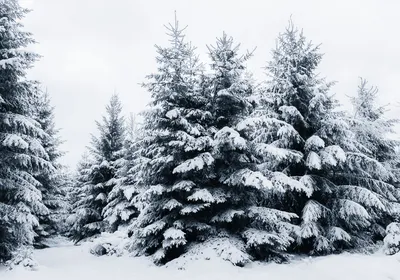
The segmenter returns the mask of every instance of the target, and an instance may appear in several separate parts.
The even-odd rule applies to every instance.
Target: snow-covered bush
[[[213,237],[202,243],[194,243],[189,246],[186,252],[176,259],[175,259],[165,264],[169,267],[174,267],[180,269],[184,269],[192,263],[199,261],[209,261],[216,262],[219,260],[226,261],[236,266],[244,266],[252,261],[252,257],[247,252],[245,244],[241,238],[223,237]]]
[[[12,259],[6,262],[6,265],[8,269],[13,269],[19,267],[23,267],[30,270],[34,270],[37,269],[38,264],[34,258],[33,257],[33,249],[31,248],[25,247],[21,247],[15,251],[13,255]]]
[[[92,241],[93,245],[91,247],[90,253],[94,255],[100,256],[105,255],[112,255],[121,256],[128,253],[128,243],[131,241],[128,237],[127,229],[126,228],[119,230],[112,233],[107,233],[105,232],[101,234]]]
[[[394,223],[389,224],[386,229],[386,236],[384,239],[384,248],[386,253],[390,255],[396,254],[396,253],[400,252],[400,223],[396,222],[392,222]]]

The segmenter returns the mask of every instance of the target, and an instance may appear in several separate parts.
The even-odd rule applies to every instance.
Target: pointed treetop
[[[130,112],[129,117],[127,121],[127,133],[129,137],[130,140],[134,139],[136,130],[137,130],[137,123],[136,114],[135,114],[132,112]]]
[[[385,111],[386,106],[376,107],[374,105],[376,101],[378,93],[378,89],[376,86],[372,86],[368,87],[368,81],[365,79],[360,77],[360,83],[358,87],[357,97],[351,97],[351,102],[354,108],[355,117],[359,117],[366,118],[372,121],[379,119],[383,115]]]
[[[216,46],[211,45],[207,45],[208,50],[212,60],[214,61],[218,60],[227,61],[233,58],[237,54],[240,47],[240,44],[238,44],[234,45],[234,40],[232,36],[228,36],[225,31],[224,33],[223,31],[222,37],[217,37]],[[252,56],[256,48],[254,48],[254,50],[250,51],[247,50],[245,54],[237,58],[237,61],[244,62],[246,61]]]
[[[177,19],[177,15],[175,10],[174,24],[169,23],[168,25],[164,25],[167,30],[167,35],[171,37],[170,42],[176,47],[182,44],[185,37],[186,36],[182,33],[186,30],[187,26],[183,27],[185,28],[180,28],[179,26],[179,22]]]
[[[302,78],[306,78],[319,77],[315,72],[324,54],[320,52],[320,45],[315,45],[305,37],[302,30],[300,31],[296,28],[291,18],[288,25],[283,33],[279,33],[275,47],[272,51],[272,55],[273,59],[269,61],[265,69],[267,71],[267,75],[271,77],[279,76],[283,82],[287,77],[292,75],[297,72],[302,75]]]

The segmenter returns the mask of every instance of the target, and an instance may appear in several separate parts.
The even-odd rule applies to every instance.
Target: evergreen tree
[[[283,190],[280,185],[274,183],[267,177],[260,172],[258,164],[263,162],[254,157],[253,145],[249,136],[251,131],[247,127],[248,118],[254,111],[254,88],[250,77],[246,71],[245,64],[252,54],[239,55],[239,46],[235,46],[232,38],[224,34],[222,38],[218,39],[216,46],[209,48],[212,69],[211,82],[213,95],[212,100],[214,138],[212,155],[214,159],[214,171],[216,176],[211,182],[213,192],[220,194],[212,208],[212,216],[210,222],[230,236],[239,240],[235,244],[239,257],[233,262],[237,264],[243,264],[251,258],[281,260],[287,247],[294,241],[292,236],[294,228],[289,222],[297,215],[277,209],[274,205],[264,203],[274,193],[281,193]]]
[[[135,201],[135,197],[138,193],[135,183],[134,177],[134,173],[132,169],[135,165],[135,160],[137,152],[139,148],[138,142],[139,140],[138,135],[137,125],[133,114],[131,114],[126,127],[126,137],[124,141],[123,156],[121,160],[119,168],[116,175],[118,179],[115,185],[108,195],[107,204],[103,211],[103,215],[111,231],[115,231],[122,225],[129,225],[132,219],[138,215],[138,209]]]
[[[88,152],[85,152],[77,165],[77,170],[73,184],[71,189],[69,190],[68,201],[71,206],[71,214],[67,219],[67,226],[69,227],[68,236],[77,241],[86,237],[87,235],[92,234],[92,230],[85,228],[85,225],[93,221],[100,220],[101,218],[98,212],[91,208],[92,206],[91,201],[92,197],[88,198],[86,192],[86,186],[90,180],[90,174],[91,168],[94,163]]]
[[[77,241],[105,231],[108,226],[103,220],[103,212],[107,204],[108,195],[117,183],[117,172],[121,165],[121,161],[123,157],[124,124],[124,120],[121,115],[122,107],[117,95],[113,95],[110,100],[110,104],[106,106],[107,116],[103,117],[103,123],[96,122],[100,133],[99,137],[92,137],[92,145],[89,150],[91,158],[89,170],[87,170],[87,163],[82,164],[77,188],[79,189],[81,199],[75,203],[73,216],[68,220],[74,224],[72,227],[72,237]]]
[[[35,101],[37,97],[35,88],[37,83],[26,79],[26,70],[30,68],[37,58],[37,54],[24,50],[28,45],[34,42],[30,33],[22,31],[21,20],[28,11],[20,7],[16,0],[1,0],[0,5],[0,115],[0,245],[0,262],[10,259],[17,248],[23,246],[32,246],[35,235],[34,228],[39,225],[38,216],[47,214],[48,210],[42,200],[42,195],[39,189],[40,184],[34,176],[38,172],[52,172],[54,168],[50,162],[46,150],[42,147],[42,142],[47,136],[39,124],[33,118]]]
[[[371,225],[375,225],[376,213],[389,210],[386,206],[389,190],[384,182],[394,175],[386,168],[366,153],[367,149],[358,141],[345,119],[345,115],[337,110],[337,102],[328,92],[333,83],[328,83],[323,79],[319,78],[315,72],[322,58],[318,45],[314,46],[291,24],[278,38],[277,45],[273,52],[273,58],[267,67],[270,78],[262,104],[269,104],[269,110],[259,110],[255,116],[246,123],[247,129],[251,128],[256,133],[250,133],[255,145],[255,156],[270,160],[261,165],[265,173],[272,172],[272,182],[281,185],[290,191],[273,198],[287,210],[300,216],[300,225],[297,232],[298,245],[295,249],[304,252],[316,254],[328,253],[346,248],[354,248],[369,243]],[[363,177],[368,184],[353,179]],[[385,185],[383,190],[377,187]]]
[[[51,173],[45,170],[36,174],[35,177],[40,184],[39,190],[41,191],[44,205],[50,210],[46,215],[39,215],[39,221],[40,225],[35,230],[37,234],[35,241],[35,247],[44,247],[43,242],[45,238],[58,232],[59,222],[58,214],[64,212],[67,205],[65,197],[65,194],[61,188],[62,180],[61,166],[58,162],[58,160],[63,154],[59,149],[59,145],[62,143],[59,136],[58,137],[59,130],[55,128],[54,117],[54,107],[51,107],[50,98],[47,92],[43,92],[38,88],[38,99],[36,103],[36,107],[35,118],[45,133],[46,133],[46,137],[42,139],[42,145],[49,157],[49,160],[55,168]]]
[[[391,175],[384,178],[376,177],[373,183],[368,181],[375,178],[368,177],[368,179],[361,176],[352,176],[352,180],[359,184],[371,186],[372,190],[385,197],[385,211],[380,211],[374,213],[376,224],[374,233],[379,239],[385,236],[385,227],[394,220],[399,221],[400,217],[400,189],[398,188],[399,182],[400,169],[398,148],[400,143],[396,140],[390,139],[390,134],[394,133],[394,127],[398,119],[385,119],[385,106],[377,107],[378,89],[375,87],[368,87],[366,80],[361,78],[356,97],[351,97],[351,102],[353,106],[353,116],[349,118],[350,126],[357,139],[364,146],[366,155],[380,163],[385,170]]]
[[[197,242],[210,241],[220,252],[224,251],[224,258],[238,265],[243,265],[253,257],[261,259],[279,254],[294,240],[291,236],[293,229],[287,222],[297,215],[260,205],[270,189],[274,188],[270,181],[259,172],[255,160],[251,154],[251,143],[239,133],[237,126],[252,112],[254,107],[250,100],[254,91],[249,77],[247,77],[244,64],[251,55],[239,56],[237,47],[233,45],[233,40],[225,35],[218,41],[216,47],[209,47],[212,72],[208,77],[201,74],[191,46],[184,42],[182,32],[176,23],[170,26],[172,46],[168,48],[157,48],[158,54],[159,72],[149,76],[150,82],[145,85],[153,95],[152,109],[145,114],[145,135],[140,159],[136,167],[137,185],[144,186],[144,191],[138,196],[148,202],[134,226],[133,244],[140,254],[152,254],[156,263],[164,263],[180,255]]]
[[[53,232],[67,237],[70,229],[68,226],[67,220],[72,210],[72,203],[75,200],[74,195],[74,186],[76,186],[76,175],[68,166],[62,166],[58,167],[55,176],[59,192],[58,199],[57,199],[59,207],[56,208],[50,216],[51,223]]]
[[[199,86],[199,82],[202,70],[192,46],[184,40],[183,29],[180,29],[177,20],[174,25],[169,25],[168,28],[171,45],[165,48],[157,46],[157,54],[158,72],[148,76],[148,82],[143,85],[153,95],[149,110],[144,113],[143,136],[140,145],[139,155],[136,159],[132,174],[137,188],[142,188],[138,199],[147,203],[132,228],[132,247],[140,254],[152,254],[156,263],[164,263],[180,255],[191,242],[201,240],[205,233],[210,230],[210,226],[200,220],[201,211],[209,208],[211,203],[203,201],[205,196],[213,199],[211,194],[203,188],[209,175],[209,168],[214,160],[209,152],[211,148],[212,140],[207,130],[207,126],[212,114],[206,109],[209,100]]]
[[[357,96],[350,98],[353,108],[353,116],[350,120],[351,127],[360,143],[362,143],[364,147],[368,149],[368,154],[381,162],[390,162],[396,159],[396,149],[399,145],[398,141],[389,140],[388,136],[390,133],[394,133],[394,125],[399,121],[396,119],[385,119],[385,106],[376,106],[378,94],[378,89],[375,87],[368,87],[366,80],[361,78],[358,88]]]

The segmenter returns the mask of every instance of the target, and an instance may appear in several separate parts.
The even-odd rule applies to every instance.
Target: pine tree
[[[350,98],[353,108],[353,116],[350,120],[351,127],[360,143],[368,150],[369,155],[381,162],[389,162],[396,159],[396,149],[399,145],[398,141],[389,140],[388,136],[390,133],[394,133],[394,125],[399,121],[396,119],[385,119],[386,106],[376,106],[378,95],[378,89],[375,87],[368,87],[368,84],[366,80],[361,78],[358,88],[357,96]]]
[[[80,168],[82,173],[78,179],[78,187],[81,199],[75,203],[73,216],[68,220],[73,223],[71,236],[77,241],[105,231],[109,226],[104,221],[103,212],[107,204],[109,194],[117,183],[117,172],[121,165],[121,161],[123,157],[123,143],[125,131],[124,128],[124,120],[121,115],[122,107],[117,95],[113,95],[110,100],[110,104],[106,106],[107,116],[103,117],[103,123],[96,122],[100,133],[99,137],[93,137],[90,149],[90,166],[88,171],[87,168],[88,163],[83,163]]]
[[[61,172],[62,167],[58,161],[58,159],[64,154],[59,150],[59,146],[62,142],[59,136],[58,137],[59,130],[55,128],[54,115],[54,107],[51,106],[50,98],[47,92],[43,92],[38,88],[38,99],[36,103],[35,114],[35,118],[43,130],[46,134],[46,137],[42,139],[42,145],[49,157],[49,160],[55,168],[51,173],[46,170],[35,175],[36,180],[40,183],[39,191],[41,191],[44,205],[50,210],[46,215],[39,215],[39,221],[40,225],[35,230],[37,234],[35,241],[35,247],[45,247],[44,239],[51,235],[57,234],[59,225],[59,219],[58,214],[64,212],[67,206],[65,194],[61,188],[63,174]]]
[[[264,174],[270,173],[273,184],[280,185],[288,191],[283,195],[275,196],[272,200],[277,202],[287,211],[296,213],[301,219],[297,234],[298,245],[292,248],[302,252],[321,254],[344,249],[359,247],[370,242],[370,226],[374,224],[375,213],[389,210],[385,205],[389,194],[378,186],[384,185],[386,180],[393,177],[392,173],[379,162],[368,156],[366,148],[357,139],[350,129],[344,114],[337,109],[337,102],[329,93],[332,84],[317,76],[316,70],[322,58],[319,48],[308,42],[302,33],[291,24],[278,38],[277,45],[273,52],[273,57],[267,68],[270,78],[267,85],[261,106],[252,119],[247,120],[243,129],[249,131],[254,144],[255,156],[265,160],[261,167]],[[369,184],[363,184],[357,178],[363,177]]]
[[[55,176],[59,193],[59,199],[56,200],[60,203],[56,203],[61,207],[57,207],[50,217],[52,228],[56,234],[64,236],[68,236],[70,228],[68,226],[67,220],[70,215],[72,211],[72,204],[75,200],[74,193],[74,186],[76,186],[76,175],[68,166],[62,166],[58,167]]]
[[[384,207],[386,211],[378,211],[373,215],[376,224],[373,224],[374,231],[374,235],[380,239],[385,236],[385,227],[394,220],[400,221],[400,203],[399,174],[400,169],[398,148],[400,143],[396,140],[390,139],[390,134],[394,133],[394,127],[398,119],[385,119],[385,106],[377,107],[378,89],[375,87],[368,87],[367,81],[361,78],[356,97],[351,97],[351,102],[353,106],[353,114],[349,119],[349,124],[357,139],[363,146],[367,156],[381,164],[382,170],[386,170],[389,176],[383,177],[374,177],[352,176],[352,180],[358,184],[370,186],[369,188],[383,197]],[[373,182],[369,182],[372,178]],[[384,175],[383,173],[378,176]]]
[[[71,206],[71,214],[67,219],[67,226],[69,227],[68,236],[73,239],[78,241],[92,234],[93,231],[85,228],[85,225],[93,221],[102,219],[98,212],[91,208],[92,206],[91,202],[93,198],[87,196],[86,192],[87,190],[86,186],[91,179],[90,176],[91,168],[94,163],[88,152],[85,152],[77,165],[77,170],[73,184],[68,196],[68,201]]]
[[[108,195],[107,204],[103,211],[104,220],[108,223],[110,231],[116,231],[121,225],[124,226],[131,224],[132,219],[138,215],[138,208],[135,201],[135,196],[139,193],[136,187],[132,168],[134,167],[136,155],[139,148],[138,141],[139,141],[137,125],[133,114],[131,114],[127,124],[126,135],[124,142],[123,155],[116,174],[118,179],[115,185]]]
[[[1,0],[0,5],[0,100],[0,232],[0,262],[10,259],[17,248],[23,246],[32,246],[35,235],[34,228],[39,225],[38,216],[47,214],[48,210],[42,200],[42,195],[39,189],[40,184],[33,176],[39,172],[52,172],[54,168],[49,161],[49,157],[41,143],[47,136],[39,124],[33,118],[35,101],[37,97],[35,88],[37,83],[26,78],[26,72],[39,56],[24,49],[34,41],[29,33],[22,31],[22,25],[20,21],[28,11],[20,7],[16,0]]]
[[[141,148],[134,167],[133,179],[138,188],[142,188],[138,199],[147,203],[132,228],[132,247],[139,254],[152,254],[156,263],[164,263],[180,255],[191,242],[202,240],[206,232],[210,231],[210,226],[203,222],[201,218],[201,211],[210,208],[210,201],[204,201],[204,196],[213,199],[212,195],[202,188],[207,181],[209,167],[214,163],[210,152],[212,140],[207,130],[207,124],[212,116],[206,108],[209,100],[199,85],[202,68],[192,46],[184,40],[183,30],[175,19],[175,24],[167,26],[171,43],[169,47],[157,47],[157,54],[158,72],[148,76],[148,81],[143,85],[151,94],[153,99],[150,105],[150,109],[144,113],[143,134],[140,144]]]
[[[253,156],[253,146],[249,136],[249,130],[245,129],[249,117],[254,111],[255,107],[254,100],[255,94],[251,77],[246,70],[245,64],[252,54],[239,55],[239,45],[235,46],[232,39],[224,33],[215,46],[209,48],[209,54],[212,62],[211,67],[212,105],[214,138],[212,155],[214,159],[214,169],[215,177],[211,182],[212,192],[219,195],[213,202],[210,223],[231,239],[236,241],[232,243],[235,247],[237,258],[231,262],[240,265],[245,263],[251,259],[269,259],[282,260],[287,247],[294,241],[293,236],[294,227],[289,222],[298,216],[275,208],[272,204],[263,203],[274,193],[282,193],[282,188],[260,172],[258,165],[260,161]]]

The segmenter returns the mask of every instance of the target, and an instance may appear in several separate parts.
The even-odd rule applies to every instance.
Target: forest
[[[264,262],[289,263],[294,256],[322,256],[343,253],[371,253],[381,247],[388,256],[400,252],[400,145],[395,129],[399,119],[387,118],[387,107],[378,104],[379,90],[360,77],[359,85],[348,99],[352,106],[351,111],[344,108],[331,89],[335,83],[318,72],[323,55],[320,45],[314,43],[290,20],[277,37],[271,60],[266,63],[264,80],[256,80],[246,66],[254,52],[245,50],[229,34],[223,33],[216,41],[207,43],[209,64],[201,60],[196,48],[185,35],[186,29],[176,18],[165,29],[170,43],[155,48],[157,67],[140,85],[151,95],[151,103],[138,115],[124,116],[119,94],[111,94],[102,119],[96,121],[97,131],[75,170],[67,168],[63,161],[62,140],[55,119],[51,95],[40,81],[29,79],[27,74],[40,57],[26,48],[35,43],[33,35],[24,29],[23,18],[28,11],[15,0],[0,0],[0,263],[6,267],[33,266],[33,251],[50,247],[55,237],[68,238],[77,246],[89,240],[97,242],[90,252],[96,256],[129,254],[132,258],[145,256],[160,267],[189,253],[194,254],[210,247],[224,260],[240,268],[256,261]],[[119,242],[102,241],[106,237]]]

